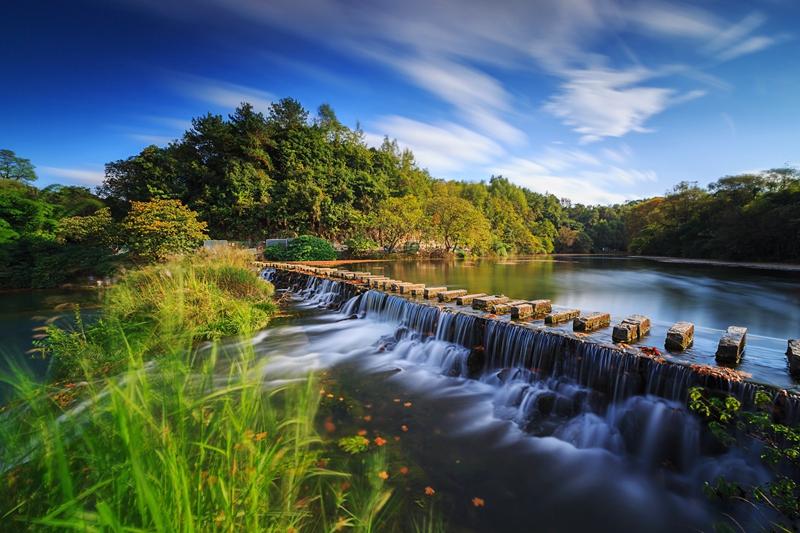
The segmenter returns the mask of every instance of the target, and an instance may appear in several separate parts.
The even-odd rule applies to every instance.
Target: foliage
[[[770,531],[796,531],[800,524],[800,488],[795,481],[800,470],[800,427],[790,427],[775,421],[773,417],[774,404],[771,392],[760,390],[755,393],[755,406],[757,410],[753,412],[742,409],[741,402],[731,396],[724,398],[705,396],[703,388],[692,388],[690,392],[690,407],[710,419],[708,426],[716,437],[726,446],[748,446],[748,442],[755,441],[762,444],[761,459],[771,466],[775,476],[773,480],[758,486],[748,486],[740,483],[727,481],[724,477],[717,479],[714,485],[705,484],[704,492],[711,498],[721,498],[725,500],[745,502],[764,509],[763,520],[755,524],[760,528],[764,527]],[[780,518],[773,519],[774,514]]]
[[[176,342],[189,330],[195,339],[215,339],[254,331],[264,328],[275,310],[272,300],[273,288],[250,269],[251,256],[245,251],[222,247],[216,247],[185,258],[132,271],[106,292],[104,308],[97,321],[85,328],[79,319],[75,330],[69,331],[51,325],[47,329],[48,338],[36,342],[44,355],[57,357],[56,376],[62,379],[87,379],[111,365],[125,361],[129,350],[152,353],[169,349],[170,342]],[[115,344],[120,334],[125,336],[125,345]]]
[[[387,254],[392,253],[396,246],[422,229],[424,216],[420,202],[415,196],[407,195],[401,198],[387,198],[378,203],[370,220],[371,226],[378,242],[385,250]]]
[[[379,243],[363,235],[357,235],[346,240],[345,244],[348,248],[348,253],[349,257],[356,258],[372,257],[375,253],[375,251],[380,245]]]
[[[458,246],[477,247],[487,245],[491,242],[490,225],[486,218],[465,199],[448,196],[437,196],[428,200],[425,205],[425,209],[431,228],[431,233],[441,240],[446,251],[454,251]]]
[[[332,245],[323,239],[316,237],[307,235],[303,235],[294,239],[289,245],[287,249],[287,258],[291,261],[319,261],[336,260],[338,256]]]
[[[370,441],[362,436],[353,436],[349,437],[343,437],[338,442],[338,446],[348,453],[354,455],[366,451],[369,447]]]
[[[263,254],[264,259],[268,261],[285,261],[289,260],[287,247],[282,244],[278,243],[267,247],[264,249]]]
[[[132,253],[149,261],[165,259],[168,255],[186,253],[194,250],[206,236],[205,232],[208,224],[197,220],[197,215],[177,200],[153,200],[148,202],[132,202],[130,211],[122,222],[121,227],[122,238],[129,247]]]
[[[0,149],[0,179],[9,179],[29,183],[38,179],[35,173],[34,167],[28,159],[17,157],[13,151],[5,149]]]

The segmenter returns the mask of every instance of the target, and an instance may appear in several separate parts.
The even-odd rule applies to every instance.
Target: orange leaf
[[[472,500],[473,505],[476,507],[484,506],[484,500],[480,498],[476,497],[472,499]]]

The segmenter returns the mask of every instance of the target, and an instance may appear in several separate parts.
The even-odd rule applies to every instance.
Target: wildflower
[[[323,389],[319,391],[320,394],[324,394],[327,392]]]
[[[376,437],[374,442],[379,447],[384,445],[387,441],[384,439],[380,437]]]
[[[403,425],[401,427],[402,431],[407,432],[408,430],[407,426]]]
[[[394,401],[395,402],[399,403],[401,400],[399,398],[395,398]]]
[[[333,398],[333,394],[327,394],[328,399],[329,398]]]
[[[484,500],[480,498],[476,497],[472,499],[472,500],[473,505],[476,507],[484,506]]]
[[[369,415],[367,415],[362,418],[366,421],[370,421],[371,420],[371,416]]]
[[[365,436],[367,433],[367,431],[365,430],[359,430],[357,433],[358,436]]]
[[[267,436],[267,432],[262,432],[253,436],[253,440],[256,441],[262,440],[263,439]]]
[[[431,495],[435,493],[434,489],[432,487],[428,486],[426,487],[425,488],[425,494],[427,495]]]
[[[378,477],[385,480],[388,479],[389,476],[388,476],[387,472],[383,471],[379,473],[378,472]]]
[[[246,439],[252,439],[254,435],[254,433],[253,431],[248,429],[248,430],[245,431],[245,435],[244,435]]]
[[[399,469],[402,474],[407,474],[409,470],[408,469],[407,467],[403,467]]]
[[[405,407],[409,407],[413,404],[411,402],[407,402],[405,403],[404,404]]]
[[[341,398],[340,396],[339,401],[343,401],[344,400],[342,396]]]

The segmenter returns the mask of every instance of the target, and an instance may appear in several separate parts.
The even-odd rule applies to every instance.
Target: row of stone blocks
[[[573,331],[590,331],[610,324],[610,314],[597,312],[581,315],[579,310],[572,310],[552,312],[551,300],[515,301],[501,295],[489,296],[484,293],[470,294],[464,289],[447,291],[447,287],[427,287],[423,284],[417,284],[392,280],[384,276],[373,276],[368,272],[354,272],[296,264],[276,263],[265,263],[267,267],[306,271],[310,273],[335,277],[347,280],[357,280],[370,286],[426,298],[437,296],[440,302],[450,302],[455,298],[457,305],[472,305],[473,309],[485,310],[495,314],[510,314],[514,318],[545,315],[545,323],[552,324],[573,320]],[[738,364],[744,352],[747,328],[731,325],[719,341],[716,358],[719,363]],[[647,334],[650,329],[650,319],[642,315],[631,315],[615,326],[612,333],[612,341],[617,342],[632,342]],[[667,331],[665,346],[668,350],[681,351],[693,345],[694,325],[688,322],[678,322]],[[800,378],[800,339],[788,340],[787,356],[791,375]]]

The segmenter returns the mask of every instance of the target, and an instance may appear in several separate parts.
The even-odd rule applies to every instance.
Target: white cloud
[[[749,38],[736,45],[729,48],[718,55],[719,59],[727,61],[745,54],[752,53],[767,48],[776,42],[775,39],[761,36]]]
[[[256,111],[267,113],[272,103],[278,100],[276,96],[268,92],[253,88],[197,76],[177,76],[173,83],[180,92],[195,99],[224,107],[232,111],[244,102],[251,104]]]
[[[101,184],[105,176],[104,171],[99,169],[72,169],[44,166],[37,166],[37,173],[42,177],[51,178],[55,180],[66,180],[66,185],[77,185],[93,187]]]
[[[384,117],[374,124],[372,129],[383,133],[367,133],[367,141],[374,145],[380,145],[384,134],[396,139],[399,145],[411,149],[420,165],[429,169],[447,172],[465,170],[477,164],[486,164],[505,154],[503,148],[493,140],[461,126],[450,122],[445,122],[435,125],[428,124],[398,116]]]
[[[671,89],[633,86],[653,75],[649,72],[639,69],[627,71],[613,71],[608,69],[596,70],[571,71],[563,73],[570,79],[561,85],[561,93],[556,95],[544,106],[545,110],[562,119],[565,124],[573,127],[574,131],[583,134],[583,142],[592,142],[608,136],[620,137],[631,131],[646,131],[643,125],[647,119],[667,108],[675,91]]]

